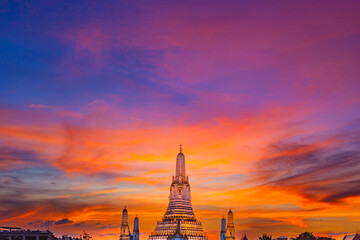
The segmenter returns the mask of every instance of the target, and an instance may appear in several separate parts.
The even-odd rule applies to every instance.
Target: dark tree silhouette
[[[317,237],[314,236],[312,232],[304,232],[302,233],[297,237],[293,240],[317,240]]]
[[[89,235],[91,234],[89,234],[84,231],[83,235],[80,235],[80,238],[84,240],[91,240],[92,238],[93,237]]]
[[[330,237],[317,237],[317,240],[336,240],[334,238]]]
[[[264,233],[260,238],[259,236],[259,240],[272,240],[272,235],[268,235]]]

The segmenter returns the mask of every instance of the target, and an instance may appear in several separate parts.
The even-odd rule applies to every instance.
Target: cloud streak
[[[359,120],[342,129],[338,130],[339,132],[326,135],[318,138],[310,137],[301,139],[302,144],[291,140],[275,143],[269,146],[268,153],[275,156],[268,158],[261,159],[257,165],[259,169],[258,175],[265,186],[269,186],[275,188],[282,188],[288,191],[297,193],[301,195],[306,199],[310,201],[318,201],[328,203],[337,203],[342,201],[349,197],[355,197],[360,195],[358,188],[359,179],[355,173],[359,171],[360,165],[360,150],[359,152],[360,135]]]

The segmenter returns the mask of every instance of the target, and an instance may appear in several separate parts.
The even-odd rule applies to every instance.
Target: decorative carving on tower
[[[181,219],[178,219],[177,226],[177,228],[174,234],[167,237],[167,240],[188,240],[188,237],[185,235],[181,233]]]
[[[196,218],[192,208],[190,195],[191,191],[188,176],[186,176],[185,165],[185,157],[182,151],[182,147],[180,144],[180,151],[176,159],[176,167],[175,176],[173,176],[170,188],[169,204],[166,212],[162,220],[163,221],[158,221],[155,229],[149,237],[149,240],[166,240],[170,237],[173,237],[177,230],[181,233],[175,238],[170,239],[208,240],[201,223]]]

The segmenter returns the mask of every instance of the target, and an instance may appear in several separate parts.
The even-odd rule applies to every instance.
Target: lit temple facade
[[[148,240],[166,240],[171,239],[182,240],[186,239],[191,240],[206,240],[208,239],[203,229],[201,222],[197,221],[192,208],[191,201],[189,179],[185,172],[185,157],[182,152],[182,148],[180,144],[180,152],[177,156],[176,163],[176,174],[172,178],[172,182],[170,188],[169,204],[166,212],[162,220],[163,221],[158,221],[155,229],[150,236]]]
[[[233,213],[230,208],[228,215],[228,219],[227,223],[226,234],[225,239],[228,240],[235,240],[235,230],[234,223],[233,219],[234,221]]]

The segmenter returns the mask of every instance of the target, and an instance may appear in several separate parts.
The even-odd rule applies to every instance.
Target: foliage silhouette
[[[317,240],[317,237],[314,236],[312,232],[304,232],[302,233],[297,237],[293,240]]]
[[[259,240],[272,240],[272,235],[268,235],[264,233],[260,238],[259,236]]]

